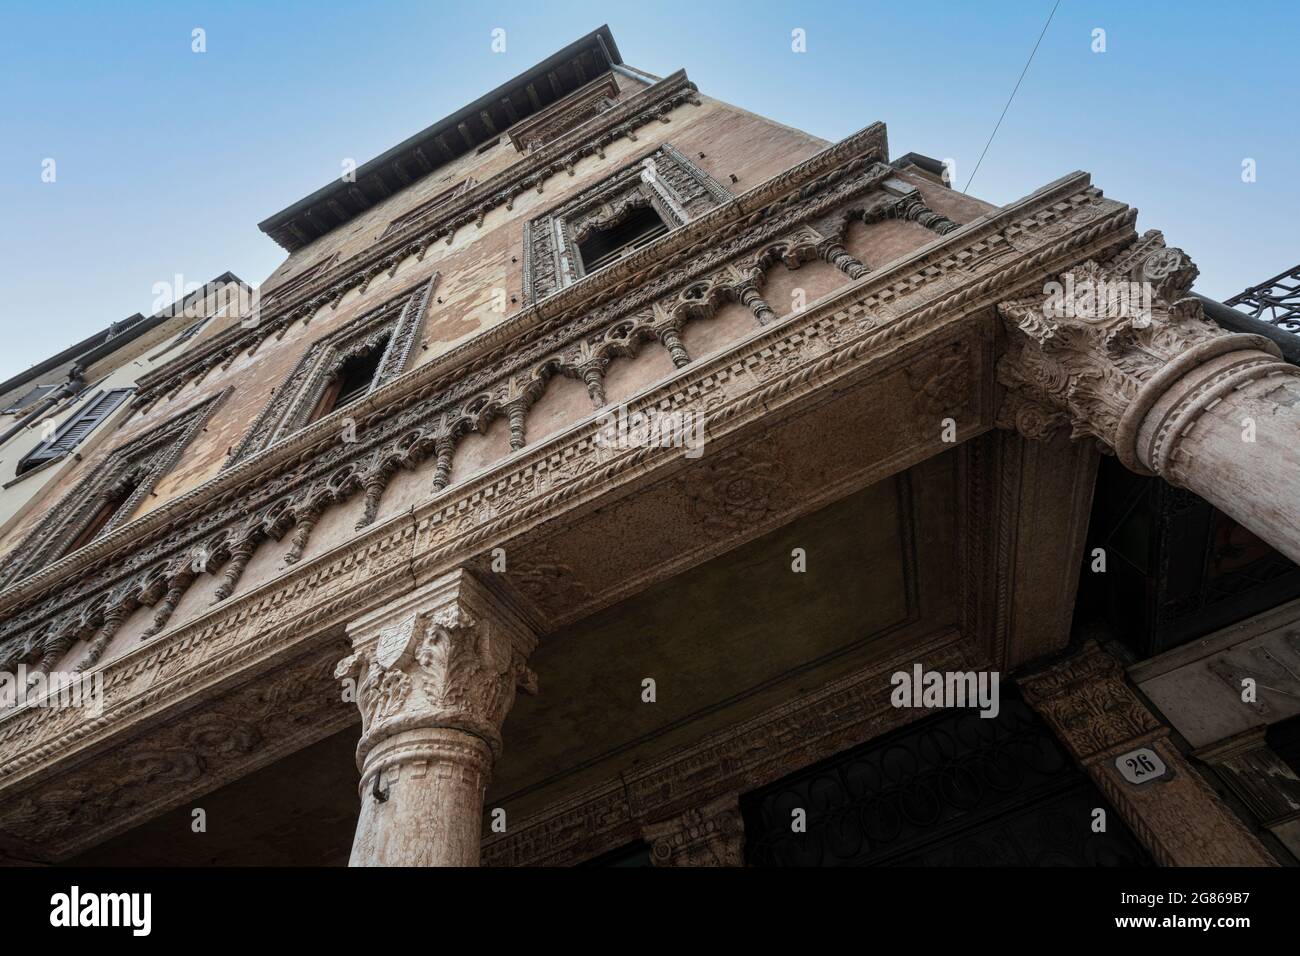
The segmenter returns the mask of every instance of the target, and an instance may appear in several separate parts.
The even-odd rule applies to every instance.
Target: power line
[[[997,122],[971,175],[963,192],[968,192],[970,185],[982,162],[1023,80],[1061,1],[1057,0],[1033,48],[1022,72]]]

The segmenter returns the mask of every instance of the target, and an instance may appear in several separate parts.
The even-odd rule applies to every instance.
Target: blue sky
[[[118,319],[156,307],[157,283],[202,282],[228,269],[256,285],[282,261],[283,254],[255,224],[336,177],[346,156],[362,163],[604,22],[610,24],[626,62],[661,75],[683,66],[703,92],[832,140],[883,119],[894,156],[910,151],[956,160],[957,185],[964,187],[1054,0],[900,3],[733,0],[564,2],[229,2],[6,3],[0,56],[0,380]],[[1300,11],[1296,2],[1063,2],[970,190],[995,203],[1009,202],[1072,170],[1087,169],[1107,194],[1140,208],[1139,228],[1160,228],[1201,265],[1200,292],[1223,298],[1300,262],[1294,219],[1300,208],[1300,88],[1294,54]],[[807,53],[791,52],[791,30],[806,30]],[[491,52],[491,30],[506,29],[506,53]],[[190,50],[195,27],[206,30],[206,53]],[[1093,30],[1105,29],[1106,53],[1093,53]],[[1256,163],[1256,182],[1241,181],[1245,158]],[[45,159],[55,159],[56,180],[41,181]]]

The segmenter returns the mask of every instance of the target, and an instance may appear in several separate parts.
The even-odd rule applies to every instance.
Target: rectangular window
[[[643,247],[669,231],[667,226],[652,206],[647,205],[636,209],[605,229],[594,229],[577,244],[582,267],[582,275],[590,274]]]
[[[25,394],[15,403],[4,410],[3,414],[17,414],[34,405],[50,392],[59,387],[58,385],[39,385]]]
[[[16,474],[22,474],[46,462],[60,458],[72,451],[102,422],[127,400],[133,391],[130,387],[98,392],[63,423],[50,439],[37,446],[17,464]]]

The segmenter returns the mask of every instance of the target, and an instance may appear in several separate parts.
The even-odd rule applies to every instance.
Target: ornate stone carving
[[[334,675],[354,686],[364,728],[357,752],[363,806],[352,856],[352,865],[476,865],[478,860],[478,830],[484,790],[493,760],[501,751],[501,727],[519,689],[535,694],[536,678],[525,663],[537,640],[520,618],[465,570],[456,570],[421,587],[383,609],[363,616],[348,627],[356,651],[338,664]]]
[[[739,867],[744,865],[744,824],[736,794],[728,794],[691,809],[671,819],[647,824],[642,827],[643,836],[651,845],[651,859],[656,866],[700,866]]]
[[[274,443],[277,439],[302,427],[331,379],[348,359],[382,345],[384,352],[369,390],[374,390],[401,373],[407,362],[414,337],[422,326],[429,298],[438,282],[439,274],[435,272],[431,278],[352,321],[334,333],[314,342],[289,376],[276,390],[273,397],[226,463],[227,468]]]
[[[1092,436],[1112,449],[1117,445],[1121,420],[1155,373],[1191,348],[1226,333],[1205,318],[1200,302],[1188,292],[1198,270],[1181,250],[1165,247],[1159,232],[1148,232],[1140,241],[1105,264],[1090,260],[1061,275],[1059,281],[1043,294],[1001,302],[998,307],[1011,337],[1006,354],[999,365],[999,381],[1028,400],[1056,414],[1039,414],[1038,423],[1067,416],[1075,437]]]
[[[578,89],[534,115],[512,126],[508,133],[511,142],[520,153],[531,153],[566,135],[591,119],[604,113],[613,107],[619,96],[618,84],[612,74],[607,74]]]
[[[669,229],[678,227],[730,197],[724,189],[678,151],[665,145],[528,223],[525,242],[525,298],[533,303],[574,282],[584,274],[577,245],[592,229],[611,227],[637,208],[651,206]]]
[[[557,296],[536,313],[540,324],[486,332],[471,361],[463,354],[428,364],[357,403],[356,414],[366,422],[356,446],[340,444],[334,433],[309,428],[133,523],[129,545],[112,536],[57,567],[29,578],[5,595],[0,639],[20,642],[41,636],[52,623],[78,619],[106,603],[125,609],[166,599],[165,571],[198,554],[212,555],[207,572],[227,576],[235,549],[289,533],[300,548],[313,514],[366,488],[362,479],[378,451],[394,461],[418,462],[419,451],[438,450],[438,465],[425,464],[432,481],[446,471],[449,428],[481,421],[491,395],[478,391],[537,362],[550,375],[560,370],[556,350],[605,329],[600,346],[609,355],[632,349],[637,337],[655,338],[653,302],[688,317],[727,297],[730,263],[780,259],[782,239],[810,216],[826,216],[873,189],[890,170],[859,154],[876,133],[839,147],[760,188],[776,200],[731,225],[738,210],[719,208],[697,227],[723,231],[724,241],[701,254],[692,222],[653,256],[640,254]],[[163,647],[183,642],[197,679],[239,643],[239,661],[321,614],[315,609],[324,581],[333,589],[374,564],[376,543],[418,534],[419,554],[381,552],[392,574],[418,560],[418,568],[443,569],[456,554],[474,553],[487,541],[636,477],[673,453],[639,450],[617,456],[595,447],[585,431],[533,456],[516,457],[496,474],[421,506],[420,517],[360,538],[329,559],[299,564],[270,588],[239,596],[158,639]],[[1062,239],[1004,275],[993,275],[916,312],[908,296],[995,242],[1008,223],[1026,218],[1026,208],[1043,208],[1042,221],[1050,223],[1053,205],[1096,192],[1078,175],[965,232],[961,249],[935,248],[918,260],[784,322],[742,355],[683,376],[669,387],[674,401],[718,403],[721,423],[747,421],[811,380],[842,375],[932,323],[945,322],[985,305],[1012,281],[1024,282],[1025,271],[1110,238],[1126,227],[1128,212],[1117,204],[1107,217]],[[753,392],[744,370],[759,350],[807,335],[847,331],[832,354],[809,352],[803,366]],[[24,763],[52,759],[68,744],[50,723],[35,716],[5,727]],[[134,710],[118,707],[109,711],[95,739],[126,726]],[[631,287],[622,285],[627,270],[655,267],[655,277]],[[575,371],[596,360],[599,351],[579,351]],[[134,678],[112,686],[128,700]],[[378,593],[390,584],[387,576],[364,589]],[[875,316],[869,328],[858,327],[863,316]],[[129,674],[154,673],[132,664]]]
[[[1224,804],[1169,740],[1169,728],[1160,722],[1130,688],[1118,660],[1090,641],[1073,657],[1019,681],[1026,700],[1047,720],[1058,736],[1090,774],[1156,860],[1164,865],[1277,865],[1275,860]],[[1128,752],[1143,747],[1155,750],[1168,769],[1162,777],[1141,784],[1124,779],[1114,761]]]
[[[500,726],[513,703],[516,688],[536,693],[536,677],[525,664],[537,639],[466,571],[456,571],[416,591],[395,605],[363,617],[350,628],[356,652],[339,662],[335,677],[355,680],[364,733],[357,752],[360,763],[378,741],[400,732],[421,727],[446,727],[485,739],[496,754],[500,749]]]

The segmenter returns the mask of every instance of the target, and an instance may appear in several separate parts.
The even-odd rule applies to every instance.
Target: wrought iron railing
[[[1291,269],[1225,300],[1224,304],[1248,312],[1254,317],[1279,327],[1294,334],[1300,334],[1300,264]]]

